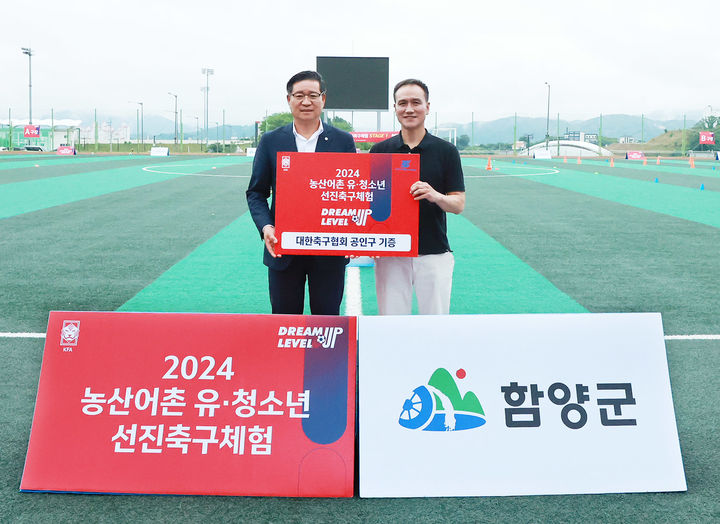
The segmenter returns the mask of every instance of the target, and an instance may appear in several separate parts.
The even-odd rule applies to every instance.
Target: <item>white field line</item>
[[[523,177],[542,176],[558,174],[560,170],[553,168],[526,166],[504,166],[498,169],[499,171],[511,169],[535,170],[539,170],[539,173],[513,174],[496,174],[474,175],[465,175],[465,178],[477,178],[481,179],[486,178],[513,177]],[[495,174],[495,168],[490,172]]]
[[[720,334],[708,334],[704,335],[672,335],[664,336],[665,340],[720,340]]]
[[[345,316],[358,316],[362,315],[362,297],[361,288],[360,267],[352,266],[346,268],[345,301]]]
[[[206,177],[214,177],[237,178],[250,178],[250,175],[226,175],[218,174],[196,173],[189,173],[170,171],[163,171],[155,169],[154,168],[166,167],[162,165],[157,165],[155,166],[148,166],[141,168],[145,171],[151,173],[171,175],[197,176]],[[175,164],[174,167],[185,167],[185,165]],[[190,167],[196,167],[195,165]]]

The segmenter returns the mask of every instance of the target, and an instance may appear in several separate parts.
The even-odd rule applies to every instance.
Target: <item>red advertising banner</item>
[[[699,134],[699,143],[702,144],[715,144],[715,141],[714,132],[705,131],[701,131]]]
[[[383,141],[397,135],[400,131],[394,131],[390,132],[350,132],[355,142],[371,143],[375,143]]]
[[[56,153],[59,155],[75,155],[76,153],[75,149],[73,147],[67,146],[60,146],[59,148],[58,146]]]
[[[644,152],[640,151],[628,151],[626,154],[626,159],[641,160],[645,158],[646,158]]]
[[[24,128],[24,138],[36,138],[40,136],[40,126],[30,125],[25,125]]]
[[[276,251],[280,253],[325,255],[418,256],[418,202],[413,199],[409,191],[410,186],[419,179],[419,155],[401,154],[367,154],[279,152],[277,160],[276,235],[280,241]]]
[[[355,317],[142,313],[51,312],[27,457],[20,490],[39,491],[110,493],[245,495],[349,497],[353,495],[355,399],[356,325]]]

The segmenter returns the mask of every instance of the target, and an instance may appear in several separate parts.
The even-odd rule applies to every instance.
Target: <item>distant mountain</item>
[[[515,117],[507,117],[487,122],[474,122],[474,137],[471,123],[446,123],[438,126],[444,128],[456,128],[458,136],[465,135],[474,139],[474,144],[488,144],[501,142],[511,143],[513,139]],[[640,116],[618,114],[620,115],[602,115],[602,136],[616,138],[627,136],[639,139],[643,138],[643,124]],[[532,141],[536,142],[545,138],[547,123],[546,118],[517,117],[517,139],[520,140],[529,133],[533,136]],[[646,141],[665,132],[664,130],[681,129],[683,125],[683,120],[656,120],[645,117],[644,122],[644,137]],[[600,116],[585,120],[560,120],[560,136],[569,131],[578,131],[588,133],[599,133]],[[551,118],[549,124],[549,133],[552,138],[557,135],[558,121]],[[687,128],[695,124],[694,120],[687,120]]]
[[[150,140],[154,139],[166,141],[174,139],[174,119],[153,115],[145,114],[143,124],[142,122],[145,137]],[[129,127],[131,140],[135,140],[137,133],[137,119],[134,115],[131,119],[126,116],[114,116],[98,113],[98,123],[101,127],[103,123],[111,122],[114,129],[118,129],[124,124]],[[95,118],[94,112],[58,111],[53,114],[55,120],[68,119],[81,120],[83,128],[92,126]],[[233,124],[225,124],[225,138],[236,137],[254,137],[255,129],[254,124],[237,125]],[[198,131],[195,119],[183,122],[183,137],[194,139]],[[217,138],[222,141],[223,131],[223,126],[215,126],[213,122],[208,131],[208,135],[211,142]],[[204,130],[200,121],[200,135],[204,137]]]
[[[440,123],[439,128],[455,128],[458,136],[465,135],[474,139],[474,144],[512,143],[513,137],[514,116],[510,116],[485,122],[474,122],[474,136],[471,122],[459,123]],[[641,139],[643,135],[641,117],[637,115],[614,114],[602,116],[602,134],[606,137],[619,138],[625,136]],[[144,133],[146,138],[166,141],[174,139],[174,120],[163,116],[144,114]],[[517,139],[520,140],[529,133],[533,135],[532,142],[538,142],[544,139],[546,131],[546,117],[517,117]],[[682,119],[663,120],[646,117],[644,119],[644,139],[647,141],[670,130],[682,129],[683,125]],[[588,133],[599,133],[599,116],[585,120],[560,120],[560,136],[569,131],[578,131]],[[132,140],[136,139],[136,117],[98,115],[99,124],[110,121],[115,129],[125,124],[129,127]],[[55,119],[81,119],[83,128],[91,126],[94,118],[94,112],[57,111],[54,115]],[[254,124],[237,125],[233,124],[225,124],[225,137],[254,137]],[[197,131],[197,121],[184,121],[183,133],[188,139],[195,138]],[[213,122],[208,131],[209,141],[222,140],[223,131],[222,126],[216,127]],[[558,122],[551,117],[549,124],[549,134],[553,137],[557,134]],[[686,122],[688,128],[692,127],[699,119],[689,115]],[[199,135],[203,136],[202,121]],[[432,132],[433,128],[429,124],[428,129]]]

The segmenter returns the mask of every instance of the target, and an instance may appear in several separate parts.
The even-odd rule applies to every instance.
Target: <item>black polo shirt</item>
[[[425,135],[420,143],[412,149],[403,141],[401,133],[375,145],[371,148],[370,153],[411,153],[420,155],[420,180],[428,183],[437,191],[444,194],[451,192],[464,192],[465,188],[460,156],[456,148],[449,142],[432,135],[426,130]],[[440,254],[451,250],[447,237],[446,214],[439,206],[426,200],[419,200],[419,254]]]

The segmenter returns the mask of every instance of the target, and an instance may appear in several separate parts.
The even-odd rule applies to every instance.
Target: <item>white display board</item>
[[[152,147],[150,151],[150,156],[169,156],[169,148],[167,147]]]
[[[552,155],[549,149],[538,149],[534,151],[533,155],[535,159],[552,159]]]
[[[685,491],[686,486],[671,394],[661,317],[658,313],[625,314],[565,314],[360,317],[358,326],[359,348],[359,459],[360,497],[475,496]]]

